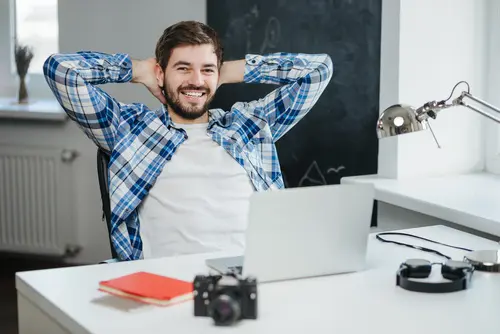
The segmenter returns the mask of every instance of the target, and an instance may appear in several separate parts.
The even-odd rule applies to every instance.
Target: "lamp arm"
[[[444,100],[442,101],[431,101],[426,103],[422,106],[417,109],[416,112],[416,117],[419,122],[423,122],[428,120],[430,118],[436,119],[437,113],[444,109],[445,109],[458,105],[458,101],[457,104],[452,104],[448,103],[448,105]]]
[[[435,119],[438,112],[442,110],[457,106],[463,106],[468,108],[500,124],[500,117],[494,115],[465,102],[463,98],[467,98],[484,106],[500,114],[500,109],[476,97],[465,91],[463,91],[460,96],[456,98],[450,103],[446,103],[446,100],[440,101],[433,101],[425,103],[424,105],[416,110],[417,118],[420,122],[426,121],[429,117]]]
[[[475,97],[469,93],[464,91],[460,96],[453,100],[452,104],[455,105],[461,105],[466,107],[477,112],[486,117],[498,123],[500,123],[500,117],[493,115],[473,106],[463,101],[465,97],[471,99],[471,100],[480,104],[498,113],[500,113],[500,109],[476,97]]]

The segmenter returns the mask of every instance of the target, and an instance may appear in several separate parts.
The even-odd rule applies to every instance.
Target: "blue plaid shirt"
[[[154,110],[149,109],[146,105],[138,103],[129,104],[121,103],[99,88],[100,84],[129,82],[132,78],[132,61],[128,54],[107,54],[96,52],[79,52],[74,54],[59,54],[50,56],[45,62],[43,67],[46,80],[58,101],[68,115],[96,145],[110,153],[109,176],[109,187],[111,207],[111,240],[120,260],[134,260],[142,258],[142,246],[138,213],[138,207],[177,148],[186,138],[186,131],[173,125],[164,107]],[[235,103],[229,111],[218,109],[209,110],[209,123],[207,131],[215,142],[222,146],[247,172],[256,192],[284,188],[275,142],[303,118],[318,100],[331,79],[333,67],[330,57],[325,54],[302,54],[277,53],[266,55],[245,55],[244,83],[272,83],[280,86],[266,96],[254,101]]]

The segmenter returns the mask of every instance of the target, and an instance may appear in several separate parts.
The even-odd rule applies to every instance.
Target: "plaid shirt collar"
[[[170,127],[168,126],[173,126],[173,123],[171,119],[170,115],[167,110],[167,106],[162,104],[161,108],[159,108],[154,111],[155,113],[165,126]],[[222,125],[219,121],[225,112],[221,109],[209,109],[208,111],[209,121],[208,126],[209,130],[215,123],[217,123],[221,126]]]

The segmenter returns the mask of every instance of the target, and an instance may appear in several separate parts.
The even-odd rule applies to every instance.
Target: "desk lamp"
[[[460,81],[453,89],[449,97],[445,100],[428,102],[416,109],[409,105],[403,104],[396,104],[389,107],[383,111],[378,120],[377,125],[377,135],[379,139],[430,129],[436,143],[440,147],[438,142],[428,122],[429,118],[436,119],[437,114],[445,109],[457,106],[464,106],[500,124],[500,117],[484,111],[469,104],[464,101],[465,98],[472,100],[500,114],[500,109],[499,109],[480,99],[471,95],[469,84],[464,81]],[[471,252],[464,257],[464,261],[471,263],[477,270],[493,272],[500,272],[500,250],[481,250]],[[456,87],[461,83],[467,84],[467,91],[463,91],[460,96],[448,103]]]

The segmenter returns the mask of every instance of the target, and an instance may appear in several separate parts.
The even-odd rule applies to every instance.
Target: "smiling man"
[[[251,193],[284,188],[275,142],[305,116],[316,103],[331,79],[333,69],[331,58],[327,54],[279,53],[260,55],[249,54],[240,60],[223,62],[223,49],[215,31],[203,23],[185,20],[167,28],[158,41],[154,59],[134,60],[127,54],[108,54],[86,51],[73,54],[58,54],[50,56],[43,65],[47,83],[66,112],[95,144],[110,154],[109,187],[111,206],[111,238],[120,260],[126,260],[225,250],[243,251],[249,200]],[[239,82],[254,83],[270,83],[279,85],[275,90],[255,101],[235,103],[230,110],[207,109],[219,85]],[[140,103],[127,104],[116,100],[98,87],[104,83],[142,83],[163,105],[155,111]]]

